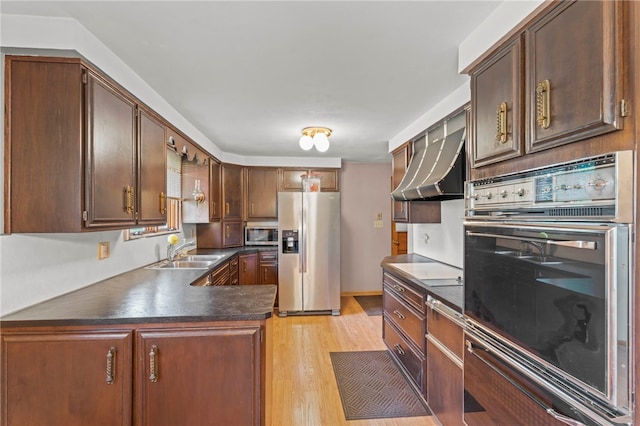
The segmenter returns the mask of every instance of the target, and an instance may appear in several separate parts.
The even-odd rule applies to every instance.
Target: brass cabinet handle
[[[125,188],[125,212],[128,214],[133,214],[134,209],[135,189],[134,187],[127,185]]]
[[[399,245],[399,241],[397,240],[392,240],[392,244],[395,245]]]
[[[254,203],[251,203],[251,215],[253,216],[255,214]]]
[[[545,129],[549,128],[550,124],[550,84],[549,80],[545,79],[537,85],[536,90],[536,102],[537,124],[541,128]]]
[[[247,261],[245,260],[243,260],[243,272],[246,273],[247,269],[246,270]]]
[[[230,236],[230,226],[228,225],[225,226],[225,232],[226,230],[225,234],[228,239]]]
[[[166,194],[163,192],[162,191],[159,195],[159,199],[160,207],[159,205],[160,214],[164,215],[165,213],[166,215]]]
[[[115,380],[115,361],[116,351],[115,347],[110,347],[107,353],[106,358],[106,383],[109,385],[113,384]]]
[[[496,124],[497,128],[496,137],[499,143],[503,144],[507,142],[507,102],[503,102],[497,106],[496,115]]]
[[[149,381],[153,383],[157,382],[158,378],[158,360],[157,362],[158,349],[156,345],[153,345],[149,353],[150,371]]]
[[[263,271],[263,282],[266,282],[267,278],[267,271],[265,268]]]
[[[405,317],[400,311],[396,310],[393,311],[393,312],[399,319],[404,320],[405,318]]]
[[[212,208],[213,214],[216,214],[217,203],[215,202],[216,201],[212,202]]]
[[[399,344],[395,344],[394,347],[400,356],[401,355],[405,355],[405,352]]]
[[[227,201],[227,203],[225,203],[226,215],[229,215],[230,213],[230,205]]]

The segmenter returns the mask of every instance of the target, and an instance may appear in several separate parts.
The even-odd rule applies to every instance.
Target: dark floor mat
[[[355,299],[359,304],[368,316],[378,316],[382,315],[382,295],[369,295],[365,296],[354,296]]]
[[[387,351],[360,351],[356,352],[331,352],[330,355],[341,399],[346,420],[404,417],[427,416],[431,414],[402,374]]]

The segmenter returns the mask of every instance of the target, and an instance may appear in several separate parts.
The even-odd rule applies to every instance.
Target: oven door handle
[[[484,237],[499,238],[522,241],[529,241],[542,243],[550,245],[567,247],[581,249],[595,250],[597,247],[595,241],[575,240],[551,240],[539,238],[522,237],[518,237],[507,235],[503,235],[466,231],[466,236]]]
[[[465,340],[467,351],[478,359],[489,368],[512,385],[519,391],[526,396],[544,410],[549,415],[560,422],[572,426],[586,426],[585,424],[580,422],[577,420],[559,413],[525,388],[507,375],[487,360],[478,354],[478,350],[491,355],[491,351],[473,343],[469,340]]]

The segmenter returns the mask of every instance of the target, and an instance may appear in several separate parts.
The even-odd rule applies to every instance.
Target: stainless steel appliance
[[[281,235],[278,244],[279,257],[278,270],[278,307],[280,317],[295,314],[328,313],[339,316],[340,310],[340,194],[335,192],[279,192],[278,197],[278,225]]]
[[[277,225],[272,225],[250,224],[248,223],[245,228],[244,246],[274,246],[278,245],[278,229]]]
[[[632,359],[632,335],[629,325],[633,289],[630,284],[633,157],[631,152],[625,151],[500,177],[469,182],[467,186],[467,207],[465,227],[464,293],[469,355],[483,361],[468,366],[488,365],[495,372],[513,371],[524,376],[514,383],[534,383],[544,396],[539,399],[527,391],[523,392],[538,403],[545,400],[550,414],[572,424],[606,424],[628,421],[632,394],[629,363]]]

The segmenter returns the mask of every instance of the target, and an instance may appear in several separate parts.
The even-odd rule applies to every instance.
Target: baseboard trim
[[[341,296],[357,296],[378,295],[382,295],[382,291],[380,290],[375,290],[371,291],[365,291],[345,292],[341,292]]]

